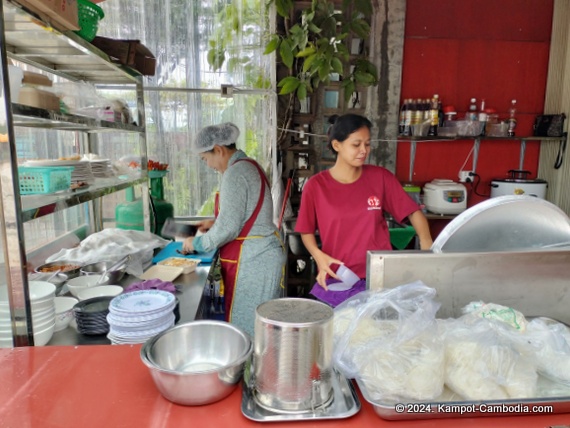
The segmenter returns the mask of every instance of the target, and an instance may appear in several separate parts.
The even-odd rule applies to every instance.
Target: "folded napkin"
[[[321,301],[335,307],[350,297],[363,291],[366,289],[366,279],[361,279],[353,285],[353,287],[344,291],[337,291],[325,290],[316,282],[310,292],[311,296],[312,295]],[[342,282],[333,278],[326,279],[327,286],[334,283]]]
[[[150,279],[141,282],[137,282],[130,285],[125,289],[125,292],[140,290],[147,290],[152,289],[166,291],[170,292],[174,294],[176,293],[176,289],[173,283],[168,281],[163,281],[159,279]]]

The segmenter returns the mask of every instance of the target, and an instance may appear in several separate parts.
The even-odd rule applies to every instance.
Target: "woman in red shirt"
[[[366,274],[366,253],[370,250],[391,250],[390,238],[384,212],[390,213],[397,222],[409,220],[418,235],[421,249],[426,250],[431,247],[432,241],[427,220],[417,203],[403,190],[402,186],[393,174],[383,167],[364,164],[370,152],[370,137],[371,123],[367,118],[353,114],[330,118],[335,120],[329,131],[329,146],[337,157],[334,166],[311,177],[304,186],[295,230],[301,234],[303,243],[314,259],[318,269],[317,282],[310,293],[334,306],[352,295],[364,290]],[[349,290],[332,293],[327,292],[328,286],[339,279],[331,265],[342,265],[352,270],[361,280]],[[319,249],[316,236],[317,229],[322,245]]]

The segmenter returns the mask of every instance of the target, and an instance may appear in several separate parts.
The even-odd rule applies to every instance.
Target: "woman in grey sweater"
[[[255,161],[247,157],[243,151],[237,149],[235,144],[239,135],[239,129],[232,122],[218,125],[209,126],[201,130],[194,141],[194,149],[209,166],[222,174],[219,196],[216,205],[216,220],[204,235],[185,239],[183,249],[189,251],[207,252],[218,248],[220,252],[225,305],[226,319],[244,330],[253,336],[256,307],[263,302],[280,297],[283,287],[286,253],[273,219],[273,206],[271,194],[271,187],[263,171]]]

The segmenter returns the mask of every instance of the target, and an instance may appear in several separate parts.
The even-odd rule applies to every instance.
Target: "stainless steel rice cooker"
[[[426,183],[423,189],[424,196],[423,201],[426,208],[429,212],[445,215],[452,215],[461,213],[466,209],[467,199],[467,192],[465,186],[448,179],[434,179],[432,182]]]
[[[524,195],[537,197],[545,200],[548,183],[542,179],[530,179],[526,178],[530,175],[530,171],[520,170],[509,170],[508,173],[511,177],[503,179],[493,179],[490,184],[491,188],[490,196],[495,197],[509,195]]]

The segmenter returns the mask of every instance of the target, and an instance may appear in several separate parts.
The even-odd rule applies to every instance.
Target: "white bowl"
[[[88,276],[79,276],[75,278],[69,279],[66,285],[73,296],[77,297],[79,292],[90,287],[106,284],[108,280],[107,274],[102,281],[98,285],[97,283],[101,277],[101,275],[90,275]]]
[[[108,296],[106,297],[113,297],[117,296],[123,292],[123,287],[116,285],[103,285],[101,286],[89,287],[78,292],[77,297],[80,301],[89,299],[91,298]]]
[[[36,331],[34,331],[34,345],[37,346],[43,346],[47,344],[53,335],[55,328],[55,322],[52,322],[52,324],[43,329]]]
[[[73,318],[73,312],[72,310],[74,306],[79,301],[75,298],[71,297],[63,297],[56,297],[55,300],[56,313],[55,318],[55,332],[60,331],[68,327],[70,323]]]
[[[49,282],[43,281],[29,281],[29,293],[30,299],[32,303],[36,302],[40,302],[46,300],[55,295],[56,287],[55,285]]]

